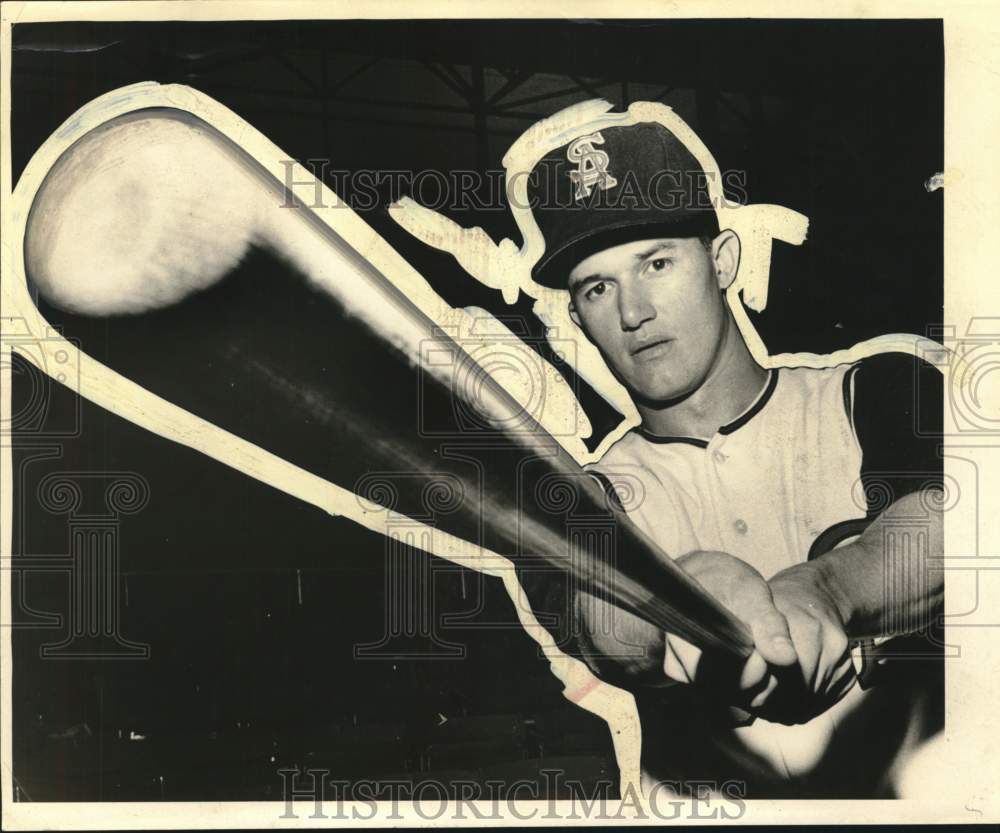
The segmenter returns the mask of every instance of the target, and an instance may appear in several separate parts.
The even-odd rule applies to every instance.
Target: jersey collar
[[[725,435],[731,434],[749,422],[756,414],[760,412],[770,399],[777,384],[779,372],[779,368],[771,368],[769,372],[769,378],[763,390],[752,404],[742,414],[732,421],[718,428],[718,434]],[[639,425],[635,430],[648,441],[656,443],[674,443],[679,442],[706,448],[709,443],[704,439],[679,436],[667,436],[654,434],[643,427]]]

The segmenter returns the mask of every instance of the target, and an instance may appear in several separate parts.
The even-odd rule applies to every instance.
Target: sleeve
[[[904,496],[923,489],[943,486],[943,459],[941,455],[943,412],[943,379],[940,371],[929,363],[905,353],[884,353],[861,360],[847,372],[844,382],[844,400],[862,453],[861,478],[870,517],[874,517],[889,505]]]
[[[941,372],[931,364],[907,354],[887,353],[866,358],[855,365],[845,377],[845,400],[862,454],[861,478],[867,503],[867,520],[871,521],[892,503],[908,494],[927,488],[943,488],[943,378]],[[872,640],[861,643],[862,666],[858,674],[863,688],[869,688],[885,680],[919,680],[932,673],[943,680],[943,633],[941,619],[935,616],[927,626],[927,631],[893,638],[876,647]]]

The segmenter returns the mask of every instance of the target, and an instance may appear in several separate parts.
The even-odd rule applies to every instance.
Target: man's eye
[[[607,292],[607,284],[602,281],[595,284],[585,292],[585,297],[589,300],[593,300]]]
[[[649,267],[651,271],[662,271],[668,267],[672,262],[669,258],[662,257],[654,259],[649,262]]]

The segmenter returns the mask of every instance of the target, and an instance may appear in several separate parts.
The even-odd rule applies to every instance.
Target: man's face
[[[571,315],[600,350],[607,364],[631,393],[649,401],[661,402],[685,396],[701,386],[718,355],[724,340],[726,314],[717,267],[718,238],[710,251],[698,238],[657,238],[626,243],[603,250],[581,261],[570,273]]]

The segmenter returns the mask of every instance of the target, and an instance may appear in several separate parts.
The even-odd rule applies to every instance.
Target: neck
[[[749,408],[761,393],[768,374],[752,357],[732,317],[727,315],[727,324],[723,342],[703,383],[691,393],[678,399],[663,403],[636,403],[643,427],[651,433],[663,436],[683,436],[708,440],[723,426],[734,420]]]

